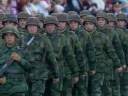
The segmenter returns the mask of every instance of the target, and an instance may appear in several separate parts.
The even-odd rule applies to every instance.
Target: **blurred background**
[[[91,11],[94,15],[97,11],[102,10],[103,10],[107,12],[112,12],[116,15],[120,13],[124,13],[124,14],[128,15],[128,0],[0,0],[0,12],[3,13],[9,13],[17,15],[17,13],[21,11],[25,11],[31,15],[34,15],[36,13],[40,13],[44,15],[45,16],[47,16],[52,13],[58,12],[62,12],[75,11],[79,13],[80,11],[85,9]]]

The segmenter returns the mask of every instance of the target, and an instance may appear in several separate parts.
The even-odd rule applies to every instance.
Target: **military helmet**
[[[58,24],[58,20],[56,16],[47,16],[44,20],[44,25],[49,24],[53,24],[57,25]]]
[[[52,13],[51,16],[57,16],[59,14],[57,13]]]
[[[107,18],[107,14],[105,12],[101,11],[99,11],[98,13],[97,11],[96,17],[99,18],[103,18],[107,20],[106,16]]]
[[[92,15],[88,15],[82,19],[84,19],[83,26],[85,23],[86,22],[91,22],[96,25],[97,22],[96,17],[95,17]]]
[[[69,22],[72,21],[78,21],[76,22],[80,23],[80,16],[76,14],[72,14],[68,16]]]
[[[18,22],[17,17],[15,15],[11,14],[7,14],[9,13],[5,14],[5,18],[4,22],[8,22],[6,21],[12,22],[17,24]]]
[[[87,16],[87,15],[91,15],[91,12],[88,10],[82,10],[80,13],[80,17]]]
[[[27,20],[26,28],[28,25],[34,25],[40,27],[39,24],[40,22],[38,18],[36,17],[29,17]]]
[[[68,22],[68,15],[65,13],[58,13],[60,14],[56,14],[58,15],[56,16],[59,22]]]
[[[29,16],[30,15],[26,12],[20,12],[18,15],[18,19],[27,19]]]
[[[73,15],[74,13],[74,15],[78,13],[74,11],[70,11],[69,10],[68,15]]]
[[[107,13],[107,20],[111,22],[112,20],[112,22],[116,22],[117,21],[116,16],[112,13]]]
[[[117,20],[123,20],[127,22],[127,16],[126,15],[122,13],[123,14],[118,14],[117,16]]]
[[[15,35],[18,39],[19,37],[19,32],[17,28],[13,26],[8,26],[4,27],[1,31],[2,35],[1,34],[3,40],[4,38],[4,36],[8,33],[16,34]]]

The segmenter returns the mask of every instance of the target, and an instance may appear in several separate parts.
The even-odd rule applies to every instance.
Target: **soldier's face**
[[[26,24],[26,19],[19,19],[19,25],[21,28],[25,28]]]
[[[102,27],[106,24],[106,20],[103,18],[97,18],[97,22],[98,26]]]
[[[107,23],[109,24],[108,25],[111,27],[115,27],[115,22],[111,21]]]
[[[59,30],[64,30],[66,27],[66,22],[59,22],[58,27]]]
[[[54,24],[47,24],[46,23],[45,28],[48,33],[53,33],[56,29],[56,25]]]
[[[117,22],[117,26],[122,28],[126,27],[126,21],[122,20],[118,20]]]
[[[84,27],[88,32],[90,32],[94,30],[95,28],[95,24],[94,24],[91,22],[85,22]]]
[[[16,42],[16,36],[15,35],[11,33],[7,33],[4,37],[4,40],[7,45],[14,45]]]
[[[70,21],[69,25],[72,31],[73,30],[74,31],[78,28],[79,24],[77,21]]]
[[[32,34],[37,34],[38,30],[38,27],[34,25],[28,25],[27,28],[28,32]]]

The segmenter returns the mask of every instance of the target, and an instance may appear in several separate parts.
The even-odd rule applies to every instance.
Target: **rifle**
[[[7,69],[14,61],[15,60],[9,59],[6,61],[5,61],[4,65],[1,67],[0,72],[0,77],[5,73]],[[31,37],[30,40],[26,43],[26,47],[25,45],[24,47],[17,50],[18,52],[22,52],[31,44],[35,37],[35,36]]]

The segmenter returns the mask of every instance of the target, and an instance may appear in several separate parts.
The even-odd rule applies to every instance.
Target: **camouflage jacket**
[[[48,77],[48,71],[49,73],[47,66],[48,63],[50,65],[50,69],[53,71],[50,71],[50,78],[58,78],[58,67],[54,52],[53,51],[52,45],[51,44],[49,40],[46,35],[47,34],[40,35],[42,34],[31,35],[33,34],[29,34],[24,38],[24,42],[27,43],[34,35],[34,39],[30,45],[30,47],[29,45],[25,53],[27,54],[25,54],[27,58],[27,59],[31,65],[31,69],[29,73],[30,77],[30,79],[38,80],[39,79],[47,79]]]
[[[88,64],[87,66],[86,61],[84,57],[82,46],[76,34],[74,33],[76,32],[71,31],[67,28],[68,29],[63,30],[63,34],[67,37],[66,38],[70,40],[72,48],[73,48],[73,51],[75,55],[75,58],[79,67],[79,74],[81,75],[85,75],[86,74],[88,70],[87,71],[88,67]]]
[[[78,74],[79,69],[78,68],[75,58],[75,56],[72,49],[71,44],[68,39],[67,39],[65,35],[62,34],[57,31],[56,31],[52,33],[47,33],[47,35],[51,42],[54,49],[55,55],[56,53],[56,58],[58,62],[58,63],[60,66],[60,73],[63,73],[60,75],[67,76],[71,75],[73,76],[77,76]]]
[[[7,80],[7,81],[4,85],[0,85],[0,93],[5,93],[12,94],[18,92],[25,92],[29,89],[28,88],[25,77],[25,73],[28,71],[30,63],[29,65],[29,61],[28,63],[27,59],[25,59],[24,55],[21,55],[22,58],[20,62],[13,61],[13,62],[6,70],[3,76],[5,76]],[[0,47],[0,69],[10,57],[13,52],[17,52],[17,51],[19,47],[17,45],[12,47],[8,47],[4,44],[1,46]]]
[[[122,65],[125,65],[126,64],[125,57],[121,43],[118,33],[112,28],[108,26],[105,26],[105,28],[98,28],[98,31],[103,33],[109,37],[109,39],[112,43],[114,50],[115,48],[116,53],[118,56]]]
[[[83,54],[84,54],[84,58],[86,62],[86,65],[88,65],[87,68],[88,72],[90,70],[95,70],[95,66],[96,60],[95,52],[94,43],[93,45],[92,40],[90,36],[86,31],[85,33],[85,29],[84,31],[82,27],[82,30],[79,26],[78,28],[75,32],[78,37],[79,40],[82,46]]]
[[[113,49],[112,43],[106,35],[100,32],[95,31],[93,32],[88,33],[90,34],[93,40],[93,42],[95,46],[96,52],[95,51],[96,55],[96,63],[97,61],[96,66],[96,71],[99,72],[104,72],[111,73],[113,72],[113,68],[115,69],[121,66],[120,61],[116,53],[115,52],[114,47]]]

